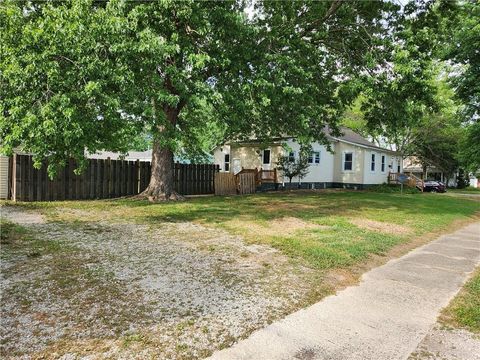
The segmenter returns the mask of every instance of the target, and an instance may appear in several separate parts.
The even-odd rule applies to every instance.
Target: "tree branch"
[[[306,28],[300,33],[300,36],[304,36],[305,34],[314,30],[316,26],[325,22],[333,15],[335,14],[343,3],[343,0],[336,0],[331,3],[331,5],[323,17],[314,21]]]

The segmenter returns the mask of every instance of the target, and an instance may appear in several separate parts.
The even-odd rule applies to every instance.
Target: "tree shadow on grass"
[[[362,192],[310,193],[303,192],[299,194],[289,194],[285,195],[281,193],[265,194],[245,197],[214,197],[207,199],[193,199],[181,205],[170,203],[154,205],[146,211],[143,217],[147,222],[168,221],[199,221],[209,223],[222,223],[237,218],[247,221],[269,221],[287,217],[297,217],[307,221],[311,221],[332,216],[348,217],[364,214],[389,218],[392,220],[404,218],[410,219],[414,222],[421,217],[444,218],[467,217],[480,210],[478,203],[462,199],[450,198],[427,194],[404,195],[390,194],[379,194]]]

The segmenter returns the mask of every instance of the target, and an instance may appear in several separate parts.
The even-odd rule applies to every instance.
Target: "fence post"
[[[12,168],[13,160],[13,156],[9,156],[8,159],[7,179],[7,200],[10,199],[12,199],[12,195],[11,192],[13,188],[12,186],[12,182],[13,174],[12,176],[13,170],[12,172],[13,166]]]
[[[140,162],[138,158],[135,162],[134,169],[135,167],[135,179],[134,177],[135,185],[135,194],[139,194],[140,192]]]
[[[27,171],[28,175],[27,180],[28,188],[28,192],[26,191],[28,201],[34,201],[34,188],[33,184],[34,180],[32,156],[28,154],[27,159]]]
[[[12,166],[11,170],[12,174],[12,188],[11,199],[14,201],[18,200],[17,199],[17,195],[19,180],[19,175],[17,159],[17,154],[13,154],[12,161]]]
[[[105,195],[105,197],[110,198],[112,193],[112,175],[111,177],[112,167],[111,158],[109,157],[107,157],[105,164],[105,168],[107,187],[107,192]]]

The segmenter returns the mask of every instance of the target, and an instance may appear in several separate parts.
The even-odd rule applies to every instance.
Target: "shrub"
[[[389,184],[383,183],[385,184],[377,185],[368,188],[368,191],[382,193],[400,193],[401,191],[401,186],[397,184]],[[404,185],[403,190],[404,193],[412,194],[420,192],[417,188],[412,188]]]

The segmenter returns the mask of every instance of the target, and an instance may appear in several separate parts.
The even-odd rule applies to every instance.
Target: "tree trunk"
[[[422,180],[426,180],[427,176],[427,166],[428,165],[424,164],[422,166]]]
[[[171,126],[170,129],[162,125],[157,126],[158,133],[154,137],[152,153],[151,174],[149,184],[145,190],[138,196],[145,197],[152,201],[184,200],[184,197],[177,193],[174,189],[174,179],[173,175],[174,155],[171,149],[162,145],[160,139],[165,138],[169,136],[168,131],[175,131],[175,126],[178,118],[179,110],[176,108],[166,107],[163,109],[166,118]]]

